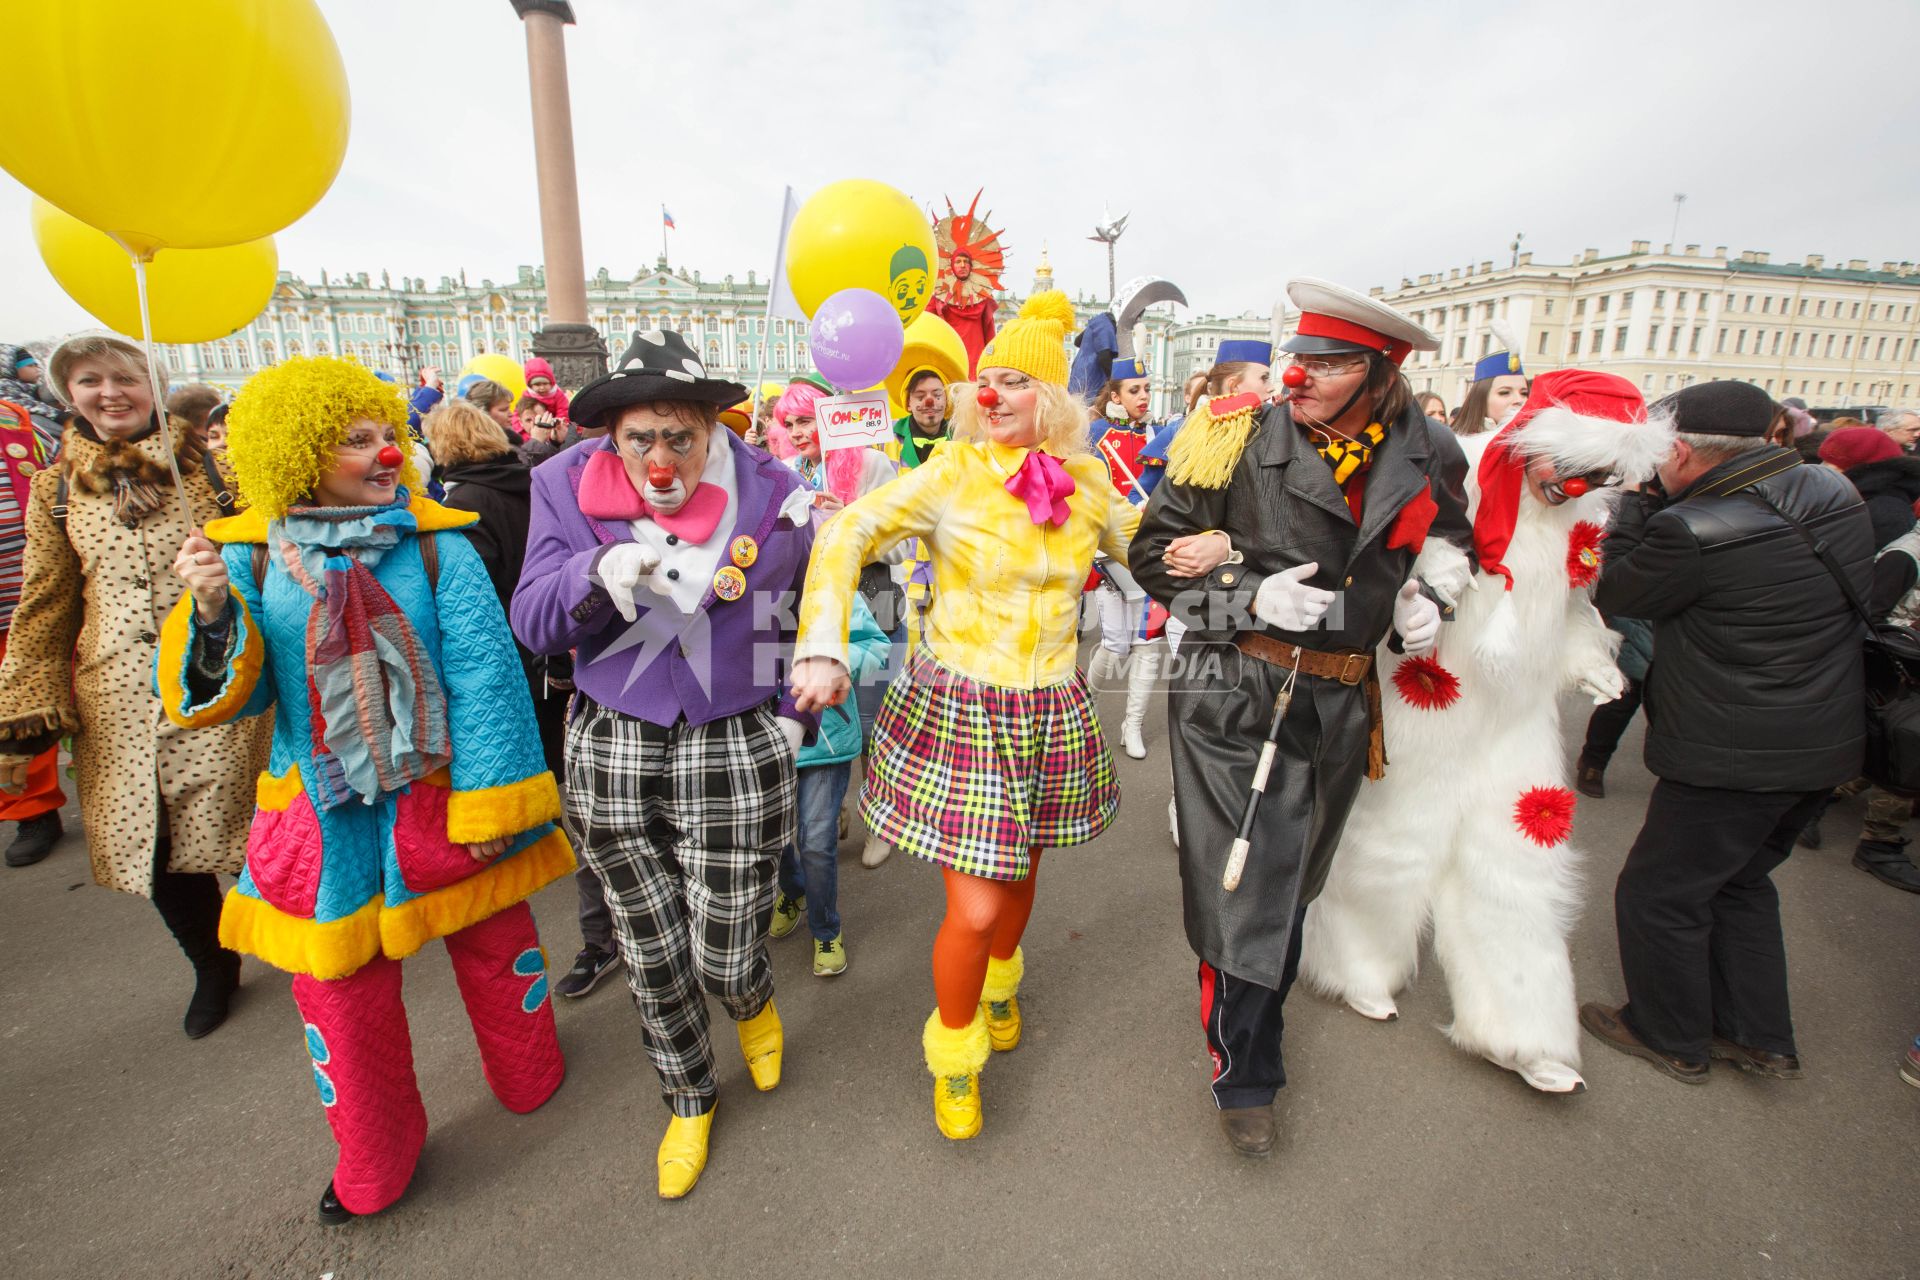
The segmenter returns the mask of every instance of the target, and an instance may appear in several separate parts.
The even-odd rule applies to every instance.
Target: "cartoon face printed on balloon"
[[[929,263],[925,252],[917,245],[903,245],[892,257],[889,270],[889,296],[904,321],[917,314],[920,309],[929,285]]]

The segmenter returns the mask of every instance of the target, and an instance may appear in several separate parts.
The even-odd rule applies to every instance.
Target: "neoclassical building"
[[[1410,356],[1405,369],[1416,390],[1435,390],[1453,407],[1463,399],[1475,360],[1494,351],[1491,323],[1498,316],[1519,336],[1529,370],[1576,366],[1614,372],[1633,381],[1651,399],[1698,381],[1728,379],[1750,382],[1778,398],[1803,397],[1814,409],[1912,404],[1920,387],[1920,268],[1910,262],[1829,261],[1817,254],[1795,263],[1773,264],[1766,252],[1662,246],[1636,240],[1628,253],[1604,257],[1590,248],[1566,264],[1544,264],[1523,253],[1505,269],[1490,262],[1402,280],[1398,286],[1371,291],[1442,337],[1440,351]]]

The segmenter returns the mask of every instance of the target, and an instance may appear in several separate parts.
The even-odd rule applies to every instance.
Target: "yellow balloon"
[[[492,353],[474,356],[461,370],[456,382],[470,374],[474,374],[492,381],[508,389],[516,403],[526,392],[526,382],[523,367],[506,355]]]
[[[809,317],[832,294],[846,288],[867,288],[895,304],[904,325],[921,313],[929,296],[937,267],[932,223],[906,195],[881,182],[852,178],[823,187],[801,207],[790,229],[786,247],[786,273],[796,301]]]
[[[968,378],[969,355],[961,337],[943,317],[924,311],[907,326],[902,356],[884,383],[891,405],[899,408],[894,417],[904,416],[908,378],[922,369],[933,369],[945,385]]]
[[[263,311],[271,299],[277,279],[277,251],[271,236],[249,243],[213,249],[159,251],[146,268],[155,342],[190,344],[220,339],[245,326]],[[43,259],[57,282],[81,306],[114,331],[138,338],[142,330],[133,262],[129,253],[104,233],[36,198],[32,210],[32,232]]]
[[[6,5],[5,32],[9,49],[32,50],[33,127],[0,130],[0,165],[40,197],[143,254],[159,248],[210,248],[259,240],[290,225],[317,203],[331,185],[344,157],[349,125],[348,87],[338,48],[314,0],[79,0]]]

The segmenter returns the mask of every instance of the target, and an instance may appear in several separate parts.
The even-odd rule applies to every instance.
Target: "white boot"
[[[1143,759],[1148,755],[1143,736],[1144,718],[1149,707],[1161,667],[1161,653],[1158,645],[1143,645],[1136,648],[1128,678],[1125,719],[1123,723],[1122,742],[1127,755],[1134,759]]]
[[[865,843],[861,857],[862,865],[868,868],[878,867],[888,859],[893,851],[893,846],[880,836],[870,834]]]
[[[1167,813],[1170,834],[1175,848],[1179,848],[1179,837],[1177,815],[1177,798],[1170,798]]]
[[[1540,1092],[1552,1094],[1577,1094],[1585,1091],[1586,1085],[1580,1073],[1569,1064],[1545,1057],[1536,1058],[1516,1064],[1488,1055],[1491,1062],[1514,1071],[1531,1087]]]

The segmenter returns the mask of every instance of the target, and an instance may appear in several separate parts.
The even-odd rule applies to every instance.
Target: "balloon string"
[[[190,523],[194,520],[191,505],[178,464],[169,419],[164,402],[164,391],[160,383],[152,336],[152,326],[146,269],[147,261],[140,253],[131,253],[136,281],[141,320],[143,350],[145,355],[149,382],[167,462],[184,511]]]

